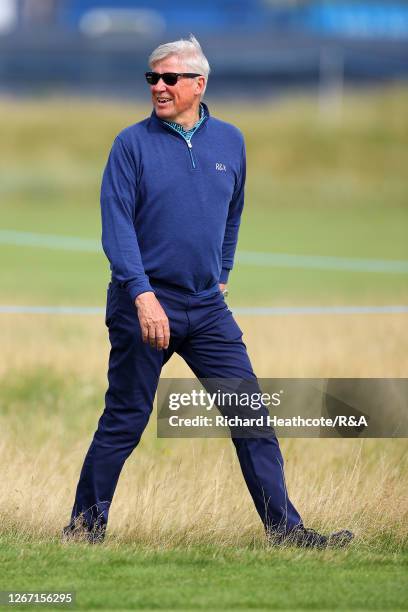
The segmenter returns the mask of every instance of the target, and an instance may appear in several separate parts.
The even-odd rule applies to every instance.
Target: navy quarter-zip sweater
[[[154,111],[150,117],[123,130],[114,141],[104,173],[101,187],[102,243],[104,251],[110,262],[112,276],[126,288],[133,301],[142,292],[153,291],[154,283],[161,284],[188,294],[205,295],[218,290],[218,283],[227,281],[229,272],[232,268],[244,198],[245,170],[245,150],[243,136],[236,127],[209,116],[208,108],[204,105],[206,117],[194,134],[189,145],[182,136],[158,118]]]

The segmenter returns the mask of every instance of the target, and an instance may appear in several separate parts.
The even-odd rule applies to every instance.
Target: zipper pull
[[[191,141],[189,140],[187,140],[188,147],[191,149],[192,147]]]

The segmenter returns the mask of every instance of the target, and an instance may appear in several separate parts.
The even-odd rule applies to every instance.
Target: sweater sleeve
[[[219,281],[221,283],[227,283],[228,279],[229,273],[233,267],[235,252],[238,238],[238,234],[244,203],[244,194],[246,175],[246,161],[245,146],[243,141],[242,148],[240,170],[236,183],[234,192],[229,207],[222,250],[222,268]]]
[[[110,262],[113,276],[127,289],[133,301],[141,293],[152,290],[148,277],[145,273],[134,225],[135,207],[137,192],[137,175],[135,161],[125,144],[118,136],[113,144],[103,176],[101,190],[102,242],[103,249]]]

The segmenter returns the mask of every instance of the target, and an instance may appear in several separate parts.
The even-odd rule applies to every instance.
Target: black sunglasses
[[[150,72],[146,72],[145,75],[146,81],[151,85],[156,85],[159,81],[161,77],[163,81],[166,85],[173,86],[177,84],[179,77],[190,78],[194,78],[203,75],[196,73],[180,73],[168,72],[164,73]]]

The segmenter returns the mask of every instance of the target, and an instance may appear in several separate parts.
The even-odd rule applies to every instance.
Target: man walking
[[[209,65],[197,40],[192,37],[159,46],[148,59],[152,70],[145,75],[151,91],[153,111],[150,117],[122,131],[115,139],[103,177],[101,196],[103,248],[111,264],[112,278],[108,291],[106,317],[111,345],[105,408],[82,468],[70,524],[64,529],[65,537],[85,536],[90,542],[101,541],[105,533],[110,505],[123,464],[137,445],[149,419],[161,369],[175,351],[182,356],[199,379],[224,378],[256,381],[241,332],[224,300],[229,273],[232,268],[244,200],[245,152],[243,137],[237,128],[212,117],[202,100],[209,73]],[[345,531],[326,537],[304,527],[300,515],[288,497],[284,477],[282,457],[275,434],[262,437],[233,439],[244,478],[267,533],[277,542],[291,541],[299,545],[322,547],[347,543],[353,535]]]

